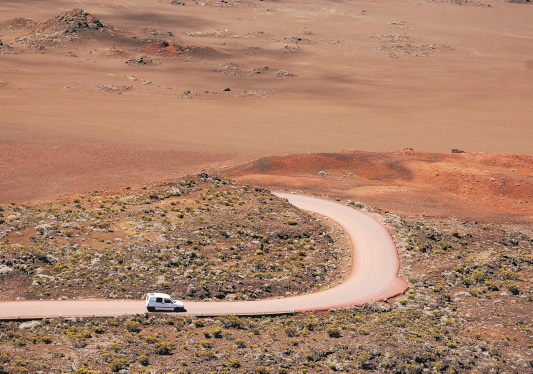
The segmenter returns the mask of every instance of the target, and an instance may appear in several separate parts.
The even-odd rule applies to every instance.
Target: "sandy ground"
[[[452,149],[533,155],[532,56],[533,6],[491,0],[460,5],[449,2],[383,0],[346,2],[255,1],[199,2],[184,0],[186,5],[171,5],[170,1],[120,0],[112,1],[60,1],[35,2],[3,0],[0,4],[0,189],[0,203],[38,199],[144,183],[209,168],[217,169],[262,156],[353,149],[377,151],[414,148],[418,151],[448,152]],[[63,35],[35,35],[35,27],[25,27],[11,20],[19,16],[41,23],[78,6],[111,27],[103,31],[83,31],[70,40]],[[142,55],[154,62],[145,65],[124,63]],[[149,44],[163,42],[182,48],[181,52]]]

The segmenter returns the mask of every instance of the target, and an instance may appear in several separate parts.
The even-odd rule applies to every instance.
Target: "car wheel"
[[[155,311],[155,307],[147,307],[147,310],[150,312],[154,312]]]
[[[177,307],[173,309],[175,310],[173,311],[178,312],[183,311],[183,308]]]

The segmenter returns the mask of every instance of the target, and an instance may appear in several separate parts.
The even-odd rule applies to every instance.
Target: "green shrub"
[[[132,332],[138,332],[141,330],[141,326],[139,322],[131,320],[124,323],[124,327],[129,331]]]
[[[318,326],[318,322],[315,316],[315,315],[310,313],[310,314],[307,315],[305,319],[304,326],[307,330],[312,331],[314,331]]]
[[[40,337],[41,341],[46,344],[48,344],[52,343],[53,340],[52,336],[48,335],[44,335]]]
[[[246,346],[245,341],[241,339],[238,339],[234,341],[235,345],[239,348],[245,348]]]
[[[175,347],[173,342],[169,341],[161,341],[154,344],[154,353],[155,353],[159,355],[170,355],[172,354]]]
[[[335,338],[339,338],[341,336],[341,332],[339,328],[335,326],[328,326],[326,329],[327,334],[328,332],[329,337]]]
[[[138,358],[138,360],[141,365],[145,366],[149,365],[149,357],[145,354],[141,354]]]
[[[126,369],[128,363],[125,357],[121,355],[120,356],[116,356],[111,362],[108,367],[113,372],[117,372],[123,369]]]
[[[195,327],[203,327],[205,326],[204,321],[200,319],[195,319],[193,323],[194,323]]]
[[[230,358],[228,362],[229,366],[233,368],[239,368],[241,366],[239,360],[236,358]]]
[[[0,353],[0,363],[9,363],[11,361],[11,357],[9,353],[5,351],[4,351]]]
[[[298,332],[295,326],[287,326],[285,329],[285,333],[290,337],[294,337],[298,336]]]
[[[96,370],[92,370],[87,368],[82,368],[73,372],[72,374],[100,374],[100,372]]]
[[[488,290],[493,291],[498,291],[499,289],[499,284],[497,282],[489,280],[485,280],[484,283],[487,286]]]
[[[216,338],[222,338],[223,336],[223,332],[221,328],[219,327],[217,327],[212,330],[213,337],[214,336]]]
[[[204,348],[208,349],[213,348],[213,343],[211,341],[205,340],[201,340],[200,343],[200,345]]]

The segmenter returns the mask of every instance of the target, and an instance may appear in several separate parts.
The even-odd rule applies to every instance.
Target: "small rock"
[[[190,297],[194,296],[195,295],[197,290],[196,289],[194,286],[195,285],[190,284],[192,285],[189,285],[186,291],[186,295]]]
[[[388,312],[391,310],[391,306],[388,303],[384,302],[380,302],[372,301],[366,305],[365,308],[373,312],[379,312],[383,313],[384,312]]]
[[[325,171],[321,171],[320,170],[319,175],[324,176],[328,175],[327,174]]]
[[[32,329],[37,326],[41,325],[41,322],[37,321],[27,321],[29,322],[24,322],[19,325],[19,329],[23,330],[27,330]]]
[[[135,58],[130,59],[126,61],[126,64],[132,65],[136,64],[141,65],[145,65],[149,63],[152,63],[153,61],[152,59],[142,56],[135,59]]]
[[[297,75],[290,73],[285,70],[279,70],[277,73],[277,77],[293,77]]]
[[[13,271],[14,270],[10,267],[6,265],[2,264],[0,264],[0,275],[9,273]]]

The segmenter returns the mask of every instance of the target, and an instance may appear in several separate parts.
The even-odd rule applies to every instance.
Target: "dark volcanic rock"
[[[54,36],[64,34],[71,34],[80,32],[86,30],[96,30],[108,28],[108,26],[87,12],[79,8],[75,8],[39,24],[35,28],[35,33],[42,34],[47,34],[50,36]]]

